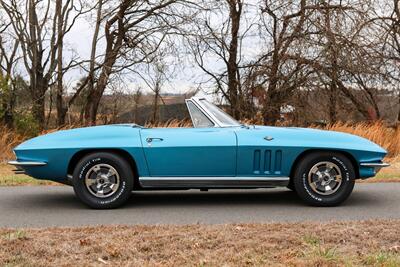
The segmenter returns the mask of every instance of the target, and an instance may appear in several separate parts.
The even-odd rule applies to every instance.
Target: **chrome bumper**
[[[382,162],[363,162],[365,163],[360,163],[360,167],[373,168],[374,170],[374,174],[376,175],[382,168],[390,166],[390,164]]]
[[[44,166],[48,164],[46,162],[32,161],[24,161],[26,162],[18,161],[9,161],[8,164],[11,165],[16,166],[14,167],[18,168],[12,171],[16,174],[24,174],[25,172],[23,169],[23,167],[27,167]]]
[[[9,165],[18,166],[43,166],[48,164],[46,162],[30,161],[20,162],[22,161],[9,161],[8,163]]]
[[[360,163],[360,166],[364,167],[379,168],[379,169],[385,167],[389,167],[390,165],[391,164],[380,162],[382,163]]]

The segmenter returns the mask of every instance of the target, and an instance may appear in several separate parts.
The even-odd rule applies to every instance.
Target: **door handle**
[[[165,139],[161,138],[153,137],[148,137],[147,139],[146,137],[146,142],[150,143],[154,140],[164,141],[163,140]]]

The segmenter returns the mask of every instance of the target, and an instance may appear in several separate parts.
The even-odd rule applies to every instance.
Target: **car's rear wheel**
[[[134,179],[132,170],[128,162],[123,158],[116,154],[103,152],[89,154],[81,159],[74,170],[72,183],[75,193],[80,200],[91,208],[102,209],[108,209],[118,207],[125,203],[130,196],[133,188],[133,183]]]
[[[340,204],[348,198],[354,188],[355,178],[355,173],[353,165],[347,157],[339,153],[329,152],[319,152],[306,155],[297,166],[295,172],[294,171],[293,183],[295,190],[300,197],[307,203],[314,206],[335,206]]]
[[[294,192],[295,192],[295,189],[294,184],[292,179],[287,186],[288,189]]]

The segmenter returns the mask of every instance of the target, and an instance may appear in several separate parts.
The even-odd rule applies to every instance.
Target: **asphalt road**
[[[331,208],[320,208],[305,206],[295,194],[285,189],[229,190],[212,190],[208,192],[201,192],[197,190],[160,192],[136,192],[124,207],[114,210],[92,210],[85,207],[75,198],[72,188],[63,186],[0,187],[0,227],[34,227],[121,224],[191,224],[199,223],[212,224],[256,222],[311,221],[350,220],[383,218],[400,219],[400,183],[375,183],[371,184],[357,184],[352,195],[343,206]]]

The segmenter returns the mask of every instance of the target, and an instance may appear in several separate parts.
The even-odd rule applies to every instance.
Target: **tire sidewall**
[[[350,160],[349,160],[343,155],[336,153],[329,154],[325,153],[310,155],[303,160],[298,167],[295,176],[294,183],[297,193],[305,200],[312,205],[325,206],[332,206],[337,205],[344,201],[349,196],[352,191],[354,186],[355,176],[354,168]],[[311,169],[314,165],[320,162],[324,162],[325,161],[335,163],[340,168],[342,175],[342,182],[338,190],[331,195],[322,195],[312,190],[308,182],[308,176]]]
[[[91,154],[83,158],[78,164],[73,173],[73,187],[75,192],[79,199],[83,201],[87,205],[93,208],[114,208],[124,203],[130,195],[133,187],[133,175],[129,165],[123,158],[109,153],[94,153],[96,154]],[[107,164],[112,166],[118,172],[120,179],[120,184],[118,190],[110,196],[105,198],[99,198],[91,194],[85,184],[85,176],[90,169],[97,164]]]

